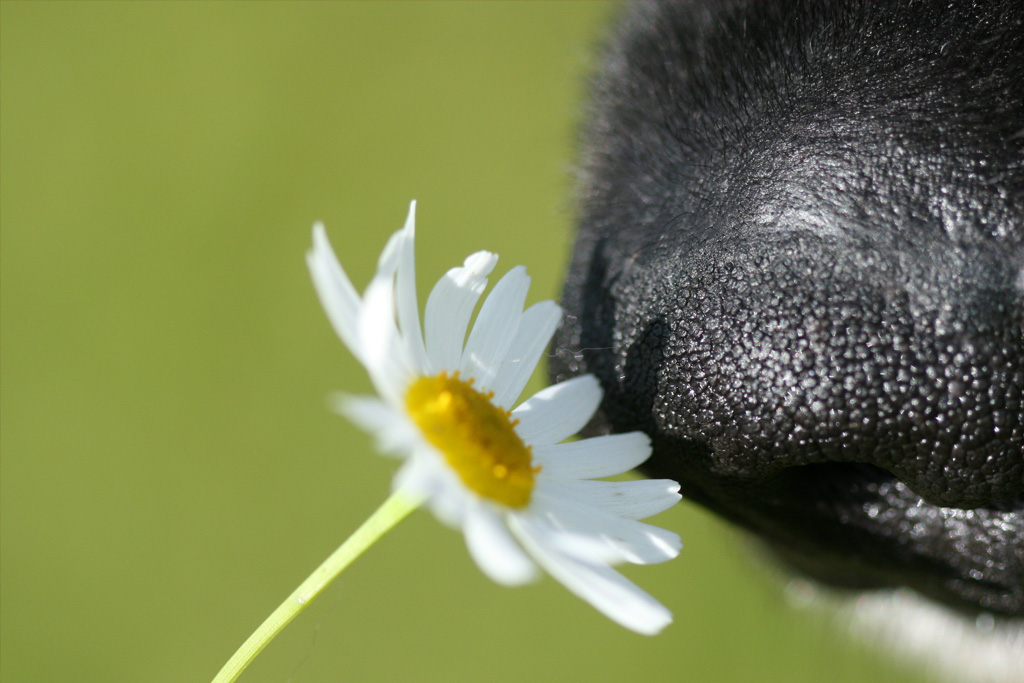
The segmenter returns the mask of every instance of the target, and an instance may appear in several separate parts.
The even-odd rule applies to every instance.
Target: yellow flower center
[[[463,381],[456,372],[450,377],[447,373],[418,379],[410,386],[405,399],[408,413],[430,443],[439,450],[467,487],[482,496],[514,508],[521,508],[529,503],[534,485],[534,475],[541,469],[532,467],[531,448],[525,444],[513,428],[518,421],[512,419],[511,414],[492,403],[493,392],[484,395],[472,387],[473,380]]]

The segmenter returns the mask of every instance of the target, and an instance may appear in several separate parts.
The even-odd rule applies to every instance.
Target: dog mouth
[[[864,590],[908,587],[930,599],[970,616],[987,613],[1010,617],[1024,616],[1024,497],[967,509],[930,504],[887,470],[872,465],[856,463],[821,463],[787,468],[759,481],[737,481],[691,472],[682,487],[685,494],[755,534],[783,566],[839,590]]]

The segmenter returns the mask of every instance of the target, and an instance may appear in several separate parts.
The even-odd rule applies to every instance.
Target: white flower
[[[676,557],[682,544],[675,533],[638,521],[673,506],[680,498],[678,483],[666,480],[612,482],[591,480],[626,472],[650,456],[649,438],[638,432],[560,443],[585,426],[601,402],[602,391],[593,375],[580,376],[545,389],[512,409],[555,331],[562,310],[549,300],[522,310],[530,280],[523,267],[513,268],[498,282],[483,303],[470,331],[469,322],[498,256],[484,251],[470,255],[461,267],[451,269],[437,282],[427,301],[422,329],[415,286],[414,255],[415,201],[404,227],[390,238],[380,258],[376,273],[361,300],[331,249],[322,225],[316,224],[307,260],[316,290],[334,329],[367,371],[380,397],[341,397],[337,409],[376,436],[380,449],[405,460],[394,481],[395,488],[427,504],[442,521],[462,530],[471,556],[485,574],[502,585],[522,584],[536,577],[538,564],[570,590],[616,622],[642,634],[655,634],[672,621],[667,609],[609,566],[624,562],[647,565]]]

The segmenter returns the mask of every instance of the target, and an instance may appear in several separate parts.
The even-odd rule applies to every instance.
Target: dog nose
[[[645,427],[705,448],[708,475],[757,483],[791,468],[824,463],[857,463],[885,469],[933,506],[967,508],[1001,505],[1024,496],[1024,307],[1013,289],[1013,269],[991,266],[967,280],[959,270],[923,262],[908,266],[906,255],[860,252],[831,237],[792,232],[663,250],[625,260],[614,254],[614,274],[601,265],[592,267],[593,282],[583,284],[581,316],[595,323],[583,348],[617,348],[615,352],[593,351],[588,363],[609,386],[605,410],[648,412],[655,424]],[[614,338],[599,340],[602,315],[617,332]]]

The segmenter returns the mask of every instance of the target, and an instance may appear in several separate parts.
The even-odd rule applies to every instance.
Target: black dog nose
[[[1024,307],[1013,286],[1012,254],[972,250],[969,257],[986,265],[966,275],[956,264],[968,262],[968,255],[950,243],[917,252],[869,247],[874,225],[844,226],[845,236],[813,234],[800,224],[767,228],[761,223],[722,239],[693,240],[684,227],[666,225],[657,248],[624,255],[596,245],[588,275],[581,283],[578,318],[586,321],[581,354],[609,383],[606,411],[616,420],[643,421],[649,429],[706,447],[705,466],[710,475],[739,480],[764,480],[790,468],[821,463],[861,463],[887,470],[931,504],[963,508],[999,505],[1024,495]],[[936,262],[926,262],[920,253],[934,255]]]
[[[958,608],[1024,615],[1024,29],[1024,5],[995,0],[970,3],[659,3],[629,10],[607,53],[585,129],[578,232],[564,296],[566,320],[555,342],[551,372],[557,379],[585,371],[597,373],[607,393],[594,430],[646,430],[655,448],[646,472],[679,480],[685,495],[762,536],[785,562],[835,586],[906,586]]]

